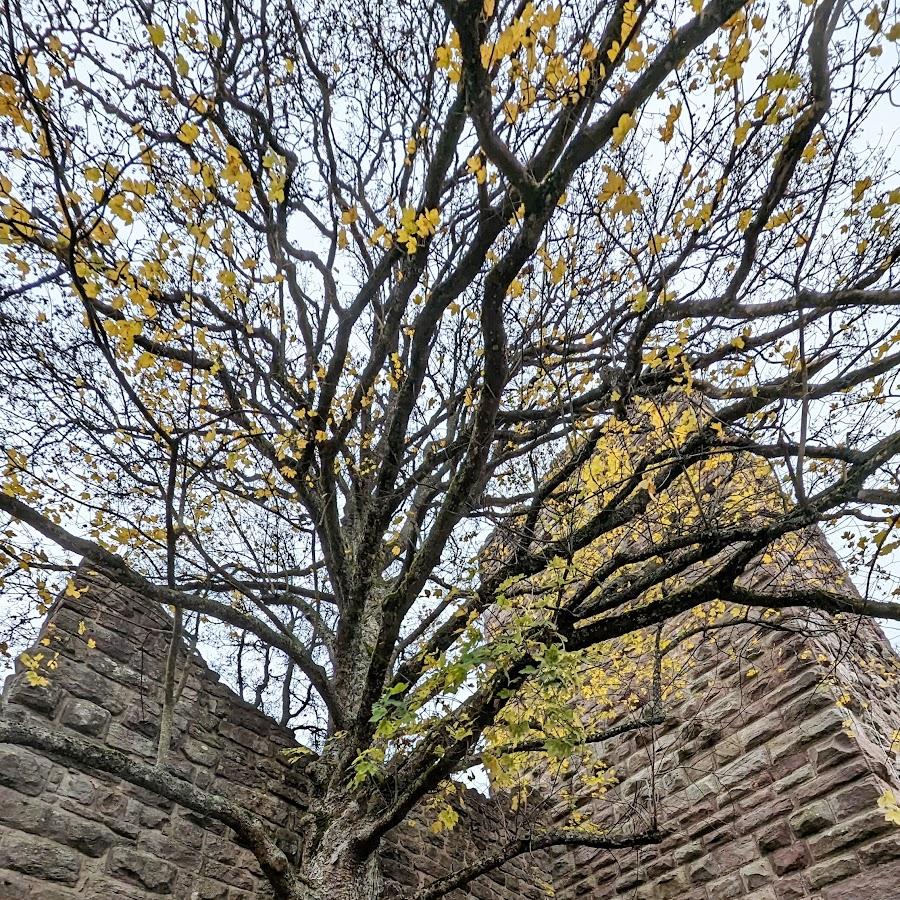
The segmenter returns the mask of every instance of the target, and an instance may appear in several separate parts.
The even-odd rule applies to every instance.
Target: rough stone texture
[[[675,701],[668,710],[671,724],[656,730],[652,744],[656,756],[652,768],[646,737],[638,733],[609,750],[610,761],[624,777],[591,812],[597,820],[623,811],[645,794],[651,775],[658,781],[659,822],[671,832],[660,846],[628,854],[559,854],[553,871],[557,900],[573,900],[577,897],[692,898],[715,900],[722,898],[847,900],[896,895],[900,852],[900,829],[886,821],[876,802],[887,787],[897,791],[900,777],[892,736],[900,726],[900,666],[893,650],[876,624],[866,619],[824,624],[815,614],[792,612],[786,618],[804,634],[775,631],[753,635],[742,648],[734,646],[734,637],[724,639],[719,649],[710,637],[685,651],[683,685],[672,684]],[[793,560],[776,578],[761,566],[753,575],[769,589],[777,579],[801,579],[807,566],[854,591],[820,533],[812,532]]]
[[[900,722],[900,686],[895,655],[876,626],[865,621],[851,623],[857,642],[849,646],[843,625],[815,641],[780,631],[765,632],[734,655],[705,638],[686,651],[684,674],[674,689],[667,726],[625,737],[607,749],[620,780],[590,813],[598,820],[617,815],[645,795],[651,772],[658,783],[660,823],[671,832],[659,847],[615,854],[579,849],[520,858],[452,896],[457,900],[538,900],[552,891],[556,899],[628,897],[638,900],[765,900],[863,898],[895,895],[900,871],[900,830],[888,824],[875,802],[886,787],[900,788],[891,739]],[[268,896],[254,859],[224,827],[111,777],[77,769],[23,748],[0,747],[0,900],[60,900],[80,898],[247,900]],[[50,688],[30,688],[20,672],[6,683],[0,715],[30,717],[149,760],[154,753],[159,687],[169,625],[163,611],[94,576],[82,597],[61,597],[47,621],[45,654],[59,654]],[[226,688],[206,665],[195,658],[177,715],[172,765],[196,785],[225,793],[269,821],[290,851],[306,796],[302,772],[288,765],[279,751],[293,745],[293,737]],[[463,827],[437,837],[418,816],[383,843],[381,855],[390,898],[404,895],[495,846],[514,828],[515,816],[500,799],[460,791]]]
[[[270,896],[254,858],[224,826],[105,774],[73,768],[26,748],[0,744],[0,900],[253,900]],[[0,716],[28,718],[105,743],[147,762],[154,758],[159,689],[171,623],[162,610],[92,574],[81,597],[61,597],[49,615],[38,651],[57,656],[50,687],[33,688],[19,671],[7,681],[0,704]],[[274,826],[286,850],[297,843],[295,825],[306,806],[302,772],[286,763],[280,751],[295,745],[293,735],[241,699],[195,656],[176,716],[171,767],[201,788],[216,790],[245,805]],[[502,840],[515,823],[503,801],[462,790],[458,799],[466,827],[436,836],[419,817],[383,842],[383,868],[391,897],[421,886]],[[484,900],[540,900],[550,882],[547,860],[543,856],[519,859],[477,881],[464,896]]]

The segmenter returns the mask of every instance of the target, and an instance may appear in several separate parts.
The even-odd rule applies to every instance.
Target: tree
[[[708,628],[749,628],[774,608],[900,616],[900,604],[811,582],[761,594],[741,579],[747,567],[796,546],[808,528],[854,518],[857,564],[880,567],[900,512],[897,412],[900,180],[879,123],[898,85],[897,10],[836,0],[562,3],[447,0],[438,5],[277,1],[263,4],[104,0],[77,9],[60,0],[4,0],[0,128],[8,165],[0,180],[2,426],[6,455],[0,509],[10,519],[0,546],[13,628],[24,626],[80,558],[175,611],[156,769],[133,763],[123,775],[229,824],[254,849],[279,898],[374,897],[379,838],[460,772],[482,763],[502,785],[523,786],[543,759],[592,761],[591,746],[664,715],[660,666],[692,609]],[[223,641],[236,681],[308,743],[318,786],[300,859],[287,859],[251,812],[182,784],[165,771],[179,682],[174,650],[197,631]],[[635,642],[643,708],[604,732],[613,697],[574,703],[586,660],[601,666],[622,638]],[[657,822],[627,833],[574,822],[530,834],[423,893],[436,898],[515,854],[559,843],[611,846],[657,840]],[[101,749],[65,736],[6,726],[0,736],[112,766]]]

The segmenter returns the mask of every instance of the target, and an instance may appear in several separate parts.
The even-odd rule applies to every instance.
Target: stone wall
[[[870,620],[851,616],[835,622],[813,613],[789,611],[771,619],[771,628],[728,632],[719,639],[711,633],[680,654],[681,674],[671,686],[676,699],[666,709],[672,723],[649,736],[640,732],[617,744],[609,761],[620,772],[620,782],[593,811],[596,819],[633,804],[645,808],[651,781],[658,797],[659,823],[670,834],[661,845],[617,858],[583,850],[556,856],[556,897],[561,900],[577,897],[700,900],[792,900],[799,897],[835,900],[900,895],[900,829],[886,821],[876,802],[886,789],[900,786],[894,731],[900,727],[900,663],[882,631]],[[808,570],[854,591],[818,531],[777,577],[759,568],[753,575],[757,583],[776,592],[801,582]]]
[[[146,900],[163,897],[181,900],[246,900],[267,895],[266,884],[251,853],[235,842],[229,829],[113,777],[77,769],[22,747],[0,744],[0,900]],[[21,671],[5,685],[0,715],[33,718],[98,741],[149,763],[155,757],[155,731],[159,718],[159,688],[171,624],[163,611],[97,576],[75,583],[80,596],[62,596],[51,612],[40,644],[31,651],[54,663],[48,687],[31,687]],[[195,656],[176,715],[171,767],[199,787],[224,793],[271,823],[289,854],[297,842],[296,825],[305,807],[306,788],[301,770],[287,764],[280,751],[295,745],[293,735],[244,702]],[[504,804],[470,791],[459,793],[467,825],[449,835],[435,835],[420,821],[388,836],[383,849],[384,871],[394,896],[443,874],[504,838]],[[522,859],[478,880],[465,895],[484,900],[534,900],[545,895],[535,861]]]
[[[482,900],[597,897],[782,900],[803,897],[833,900],[895,895],[900,873],[900,834],[875,805],[885,786],[900,788],[892,732],[900,726],[900,689],[896,657],[878,629],[865,620],[823,629],[816,638],[775,631],[703,640],[685,652],[669,725],[618,740],[608,751],[621,780],[591,813],[599,821],[622,809],[641,808],[651,783],[657,787],[660,824],[672,833],[660,847],[617,854],[580,850],[520,858],[454,896]],[[22,748],[0,744],[0,900],[74,900],[78,898],[249,900],[268,893],[253,858],[223,827],[113,778],[80,770]],[[52,611],[38,651],[56,664],[49,687],[32,688],[20,671],[5,686],[0,715],[34,717],[151,762],[159,713],[158,691],[170,623],[161,610],[97,577],[77,584],[82,596],[63,596]],[[294,744],[292,736],[239,698],[195,657],[177,715],[172,765],[196,785],[226,793],[269,821],[290,853],[307,794],[301,769],[287,765],[279,751]],[[501,799],[460,791],[464,827],[435,836],[419,816],[385,840],[381,855],[391,897],[403,895],[493,847],[515,831],[515,816]],[[797,623],[807,632],[819,622]]]

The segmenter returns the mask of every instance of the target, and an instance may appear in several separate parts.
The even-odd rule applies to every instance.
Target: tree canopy
[[[4,591],[10,610],[3,649],[11,654],[58,588],[78,592],[70,574],[81,559],[174,610],[172,643],[217,641],[230,679],[309,745],[319,790],[301,858],[288,860],[255,822],[204,799],[253,846],[279,897],[372,897],[371,859],[381,836],[462,771],[484,764],[500,785],[522,787],[544,759],[583,760],[585,790],[604,790],[593,746],[613,728],[640,728],[664,715],[660,673],[666,647],[694,628],[750,626],[777,607],[900,616],[889,579],[862,599],[830,578],[794,580],[762,593],[742,578],[748,567],[800,552],[811,527],[851,521],[852,564],[880,575],[900,513],[897,412],[900,184],[889,119],[897,99],[900,16],[892,4],[826,0],[782,4],[728,0],[619,0],[548,3],[450,0],[437,4],[143,0],[3,0],[0,135],[6,164],[0,178],[0,372]],[[530,833],[529,848],[568,842],[613,847],[621,834],[575,821]],[[174,651],[166,675],[158,766],[165,768],[179,683]],[[616,708],[623,667],[637,684],[638,710]],[[434,898],[484,871],[475,865],[426,895]],[[34,683],[54,677],[46,659],[27,658]],[[455,811],[439,805],[438,827],[453,827]]]

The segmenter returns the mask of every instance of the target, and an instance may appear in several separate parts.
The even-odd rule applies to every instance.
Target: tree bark
[[[356,850],[353,834],[344,823],[337,821],[327,829],[316,853],[302,866],[301,878],[308,886],[303,900],[383,900],[384,888],[377,852],[363,856]]]

